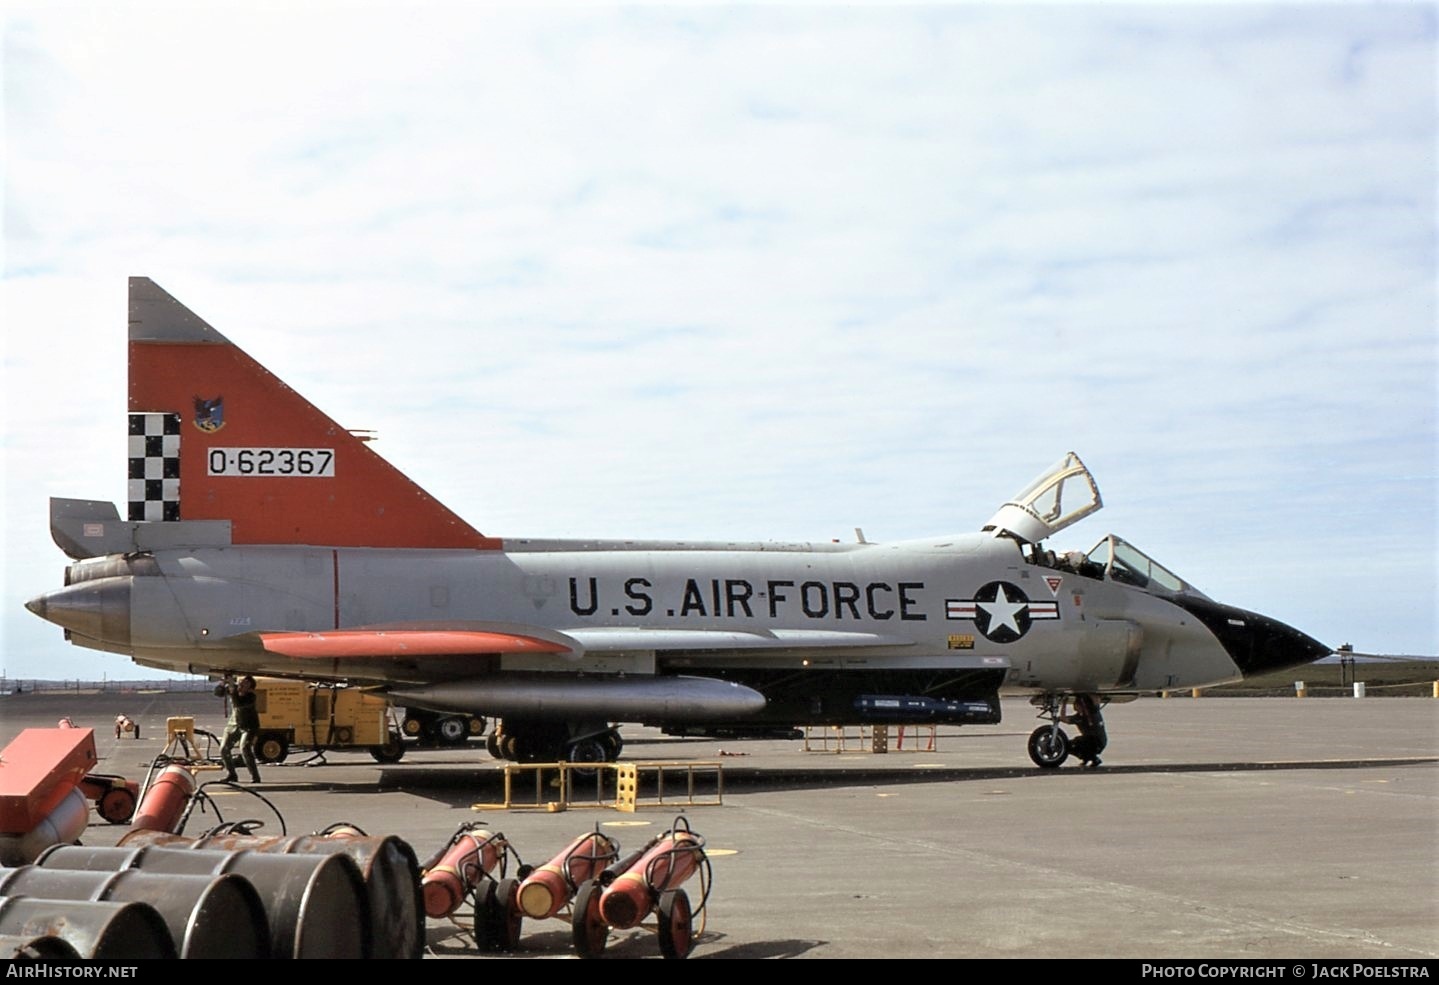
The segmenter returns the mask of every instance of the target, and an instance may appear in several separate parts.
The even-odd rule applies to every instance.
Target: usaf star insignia
[[[984,585],[969,599],[946,599],[946,619],[972,621],[979,632],[992,642],[1004,644],[1017,641],[1027,633],[1035,620],[1059,620],[1058,602],[1052,601],[1031,601],[1020,587],[1010,582],[994,581]]]

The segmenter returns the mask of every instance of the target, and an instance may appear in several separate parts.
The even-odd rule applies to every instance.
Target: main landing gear
[[[1083,757],[1086,765],[1099,765],[1098,755],[1104,744],[1105,729],[1098,699],[1088,695],[1076,695],[1076,713],[1072,716],[1062,715],[1064,696],[1049,693],[1032,698],[1031,703],[1040,709],[1038,717],[1049,721],[1035,729],[1029,737],[1027,749],[1031,760],[1042,769],[1058,769],[1072,754]],[[1081,734],[1073,739],[1060,727],[1060,722],[1075,722]],[[1081,712],[1079,705],[1082,701],[1087,705],[1087,712]]]
[[[485,719],[463,714],[448,714],[408,708],[401,727],[405,737],[440,746],[461,746],[471,738],[482,734],[485,727]]]
[[[493,758],[525,763],[546,762],[595,763],[616,761],[623,747],[623,741],[618,731],[605,723],[568,724],[564,723],[515,723],[497,722],[495,728],[487,738],[487,749]]]

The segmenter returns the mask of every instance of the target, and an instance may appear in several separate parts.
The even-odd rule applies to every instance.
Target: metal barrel
[[[252,885],[240,875],[165,875],[132,869],[119,872],[51,869],[31,866],[0,872],[0,895],[55,900],[78,900],[145,903],[153,907],[164,920],[180,958],[249,959],[268,957],[271,950],[268,923],[262,902]]]
[[[168,929],[159,914],[146,903],[101,902],[0,897],[0,935],[31,937],[54,936],[62,938],[84,959],[117,960],[176,958],[176,951]]]
[[[131,867],[131,861],[139,856],[141,850],[73,845],[60,845],[49,848],[36,859],[34,864],[47,868],[114,872]]]
[[[197,848],[248,850],[270,854],[346,856],[356,864],[368,892],[371,918],[373,958],[419,959],[422,955],[425,943],[425,923],[418,862],[412,847],[398,837],[338,837],[304,836],[271,839],[239,836],[219,835],[200,840]]]
[[[190,845],[200,850],[247,851],[285,855],[346,855],[356,863],[367,891],[371,924],[372,957],[390,959],[419,959],[425,946],[425,921],[418,863],[412,847],[398,837],[302,836],[254,836],[221,833],[196,840],[154,831],[134,831],[121,840],[124,847],[159,845],[175,847]]]
[[[47,851],[36,863],[46,868],[116,870],[128,867],[156,873],[215,875],[235,873],[249,880],[258,893],[268,917],[272,948],[272,958],[361,958],[370,956],[370,918],[365,888],[357,866],[348,856],[284,856],[247,852],[198,850],[163,846],[107,849],[64,845]]]
[[[132,829],[118,840],[115,847],[137,848],[160,845],[167,845],[181,847],[189,847],[195,844],[196,840],[188,836],[150,829]]]
[[[50,935],[36,936],[0,934],[0,960],[23,961],[48,960],[78,960],[80,956],[76,949],[62,938]]]

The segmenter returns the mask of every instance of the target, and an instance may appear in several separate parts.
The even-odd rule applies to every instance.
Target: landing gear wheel
[[[447,717],[439,720],[435,725],[435,736],[442,743],[446,745],[458,745],[463,743],[469,738],[469,727],[466,719],[457,717]]]
[[[401,735],[397,732],[392,731],[387,734],[387,741],[382,745],[370,747],[370,753],[377,762],[384,764],[398,763],[403,757],[405,750]]]
[[[261,734],[256,744],[255,751],[256,758],[261,762],[271,764],[283,763],[288,756],[289,750],[288,740],[282,735],[274,733]]]
[[[692,915],[689,898],[683,890],[662,893],[657,910],[659,946],[662,956],[668,959],[684,959],[692,952],[694,944]]]
[[[623,748],[623,739],[618,731],[612,729],[599,738],[606,747],[606,760],[612,762],[617,761]]]
[[[480,952],[514,951],[518,946],[522,925],[523,913],[519,908],[517,900],[519,881],[511,877],[498,882],[488,881],[483,892],[483,898],[475,913],[475,937]]]
[[[500,737],[497,733],[492,731],[486,738],[486,748],[489,755],[492,759],[500,759],[505,758],[501,755],[500,744]]]
[[[423,720],[416,716],[412,715],[407,715],[403,721],[402,728],[405,735],[410,738],[419,738],[425,733],[425,724]]]
[[[1042,769],[1055,769],[1061,766],[1069,756],[1070,742],[1066,733],[1061,729],[1046,724],[1036,729],[1028,739],[1028,753],[1033,762]]]
[[[607,748],[600,737],[590,737],[578,740],[568,745],[565,754],[566,761],[573,764],[607,762]]]
[[[603,953],[607,944],[609,929],[600,912],[600,901],[602,889],[597,880],[590,879],[581,885],[572,904],[572,943],[581,958],[599,958]]]
[[[486,722],[484,718],[470,716],[467,721],[468,736],[477,738],[483,734],[486,726]]]

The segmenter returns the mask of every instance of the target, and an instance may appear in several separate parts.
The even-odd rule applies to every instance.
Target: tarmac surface
[[[603,808],[472,810],[472,804],[503,799],[502,769],[476,742],[461,748],[410,750],[399,764],[381,766],[364,752],[293,753],[284,765],[263,766],[260,787],[212,784],[184,832],[195,835],[224,819],[259,818],[265,833],[307,833],[346,820],[374,835],[399,835],[424,859],[470,821],[504,833],[526,861],[536,865],[597,824],[628,851],[670,827],[680,810],[706,842],[713,868],[705,924],[691,959],[800,957],[821,958],[1326,958],[1433,959],[1439,956],[1439,701],[1420,698],[1149,698],[1106,709],[1110,741],[1101,769],[1041,771],[1029,764],[1024,742],[1036,723],[1025,702],[1006,700],[1000,726],[941,727],[931,749],[928,729],[889,735],[890,752],[876,755],[852,728],[841,745],[833,731],[814,730],[810,742],[677,739],[626,726],[624,760],[723,764],[722,804],[716,806],[712,767],[696,767],[697,791],[708,806],[683,807],[686,771],[666,769],[666,803],[626,814]],[[62,715],[95,730],[101,771],[140,781],[165,745],[164,722],[169,715],[194,714],[199,728],[222,732],[222,703],[206,694],[132,693],[0,696],[0,745],[26,727],[52,727]],[[473,957],[472,917],[464,909],[455,919],[429,921],[429,950],[436,957]],[[569,957],[569,923],[526,921],[517,958]],[[638,929],[611,934],[608,956],[657,957],[654,933]],[[84,844],[112,845],[129,830],[93,816]],[[558,791],[531,778],[516,780],[514,789],[546,804]],[[112,737],[118,712],[139,721],[142,739]],[[571,801],[594,803],[593,779],[579,779]]]

